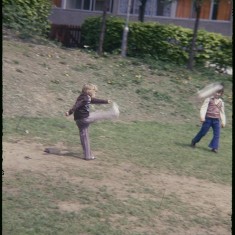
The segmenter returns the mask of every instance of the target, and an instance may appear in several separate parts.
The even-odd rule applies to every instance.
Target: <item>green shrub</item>
[[[196,61],[198,64],[206,63],[204,62],[208,61],[213,64],[217,65],[217,66],[219,70],[223,68],[230,67],[232,66],[232,40],[219,34],[211,33],[202,30],[198,32],[197,39],[197,48],[201,48],[197,51],[196,58],[195,57]]]
[[[173,62],[177,64],[186,64],[189,57],[189,50],[193,34],[193,30],[173,25],[165,25],[155,22],[147,23],[137,22],[129,22],[129,29],[127,51],[128,56],[138,57],[149,56],[165,61]],[[196,54],[195,59],[196,65],[206,64],[205,62],[216,64],[218,68],[226,68],[232,66],[232,40],[219,34],[207,32],[199,29],[196,44]],[[103,49],[107,52],[112,53],[120,49],[121,47],[123,30],[125,23],[124,19],[116,17],[107,17],[106,31]],[[98,48],[99,38],[99,34],[101,26],[101,17],[94,17],[86,19],[82,27],[82,44],[86,45],[95,50]]]
[[[121,47],[122,35],[123,30],[124,20],[120,19],[121,18],[114,17],[110,16],[112,17],[109,17],[106,23],[106,28],[105,39],[103,47],[104,51],[108,52],[112,52]],[[91,17],[87,19],[86,19],[81,28],[81,43],[84,45],[88,45],[91,49],[96,50],[98,47],[100,30],[101,28],[102,17]]]
[[[218,67],[218,69],[222,70],[227,67],[230,66],[232,66],[232,39],[228,38],[220,37],[219,40],[220,43],[217,49],[214,53],[214,55],[211,61],[211,63],[216,64]]]
[[[50,26],[48,19],[48,17],[51,11],[51,1],[45,0],[3,0],[2,4],[3,8],[2,7],[3,13],[3,25],[6,27],[11,28],[18,31],[22,34],[31,35],[36,34],[41,35],[45,35],[48,33]]]
[[[182,35],[181,31],[181,27],[172,25],[167,26],[157,23],[151,22],[153,23],[143,23],[135,22],[130,24],[130,31],[128,41],[128,54],[131,56],[141,56],[144,54],[150,55],[158,58],[162,60],[169,61],[176,63],[184,63],[188,58],[188,52],[185,50],[188,49],[184,46],[187,45],[188,39],[187,34],[186,36]]]

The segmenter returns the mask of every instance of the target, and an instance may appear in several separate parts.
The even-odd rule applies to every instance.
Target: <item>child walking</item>
[[[85,160],[92,160],[96,158],[91,153],[89,136],[88,132],[88,128],[90,124],[91,123],[101,120],[113,119],[118,117],[119,115],[119,110],[117,105],[113,101],[113,105],[111,110],[107,111],[99,111],[91,112],[90,114],[90,104],[109,104],[112,102],[109,100],[107,100],[95,98],[96,93],[98,90],[96,85],[92,84],[85,84],[82,89],[81,93],[78,97],[73,107],[67,112],[64,114],[67,116],[74,114],[74,119],[79,129],[80,139],[83,150]]]
[[[220,97],[223,95],[224,89],[223,87],[222,89],[216,92],[212,97],[208,98],[205,99],[201,107],[200,112],[200,117],[202,124],[200,131],[197,134],[192,140],[191,145],[194,148],[199,141],[200,141],[202,137],[206,135],[210,128],[211,126],[213,130],[213,137],[208,147],[211,148],[211,152],[217,153],[218,151],[219,146],[220,134],[221,127],[225,127],[226,122],[226,118],[224,108],[224,103]]]

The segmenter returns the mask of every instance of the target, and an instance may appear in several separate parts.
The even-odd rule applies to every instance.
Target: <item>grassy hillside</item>
[[[87,52],[79,50],[62,49],[53,45],[40,45],[29,43],[25,43],[18,41],[3,41],[3,99],[4,111],[3,115],[7,117],[17,116],[38,117],[61,117],[66,110],[72,106],[84,83],[89,82],[97,84],[100,90],[97,96],[111,99],[115,101],[119,104],[121,112],[121,120],[149,120],[161,122],[195,122],[198,118],[198,110],[202,102],[194,99],[196,91],[205,85],[217,81],[225,81],[225,93],[224,97],[228,119],[228,124],[231,125],[231,104],[232,80],[231,76],[214,74],[208,69],[201,71],[190,72],[183,68],[151,60],[124,59],[117,56],[98,57],[92,52]]]
[[[42,44],[5,38],[3,44],[3,134],[4,152],[3,167],[5,174],[3,185],[3,234],[69,234],[94,235],[191,234],[230,234],[231,222],[230,204],[232,149],[232,76],[213,73],[209,68],[193,71],[189,71],[184,68],[148,59],[121,58],[120,56],[108,55],[99,58],[94,52],[77,49],[65,49],[50,43]],[[97,159],[89,162],[83,161],[78,131],[71,116],[65,118],[64,113],[73,105],[83,85],[88,82],[97,83],[99,90],[97,97],[111,99],[120,106],[120,117],[117,121],[93,124],[90,128],[91,145]],[[204,86],[215,81],[222,81],[226,84],[224,97],[227,125],[221,132],[221,147],[218,154],[213,154],[207,146],[211,138],[211,132],[203,139],[196,149],[189,148],[191,140],[200,128],[199,109],[202,101],[196,99],[195,93]],[[58,146],[64,151],[62,155],[43,155],[43,149],[49,146]],[[93,106],[91,110],[102,109],[109,109],[112,105]]]

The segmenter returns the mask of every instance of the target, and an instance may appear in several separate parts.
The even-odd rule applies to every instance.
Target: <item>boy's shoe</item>
[[[93,160],[97,159],[93,156],[89,157],[91,158],[83,158],[86,160]]]
[[[216,149],[211,149],[212,152],[217,153],[218,153],[218,150]]]
[[[194,142],[193,141],[192,139],[190,147],[191,146],[193,148],[197,147],[196,146],[196,143]]]
[[[118,105],[114,102],[113,101],[112,109],[112,113],[113,113],[115,117],[119,117],[120,112],[119,109]]]

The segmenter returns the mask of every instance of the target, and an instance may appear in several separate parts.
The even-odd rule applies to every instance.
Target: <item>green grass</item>
[[[145,188],[144,193],[150,195],[153,199],[147,199],[136,198],[132,196],[133,191],[129,193],[126,199],[120,200],[116,194],[106,187],[94,187],[89,190],[84,183],[74,184],[62,177],[56,179],[51,176],[29,171],[15,174],[14,178],[5,181],[5,185],[18,188],[17,193],[11,194],[6,192],[3,196],[3,218],[4,230],[12,235],[19,234],[25,235],[38,234],[126,234],[130,235],[145,234],[155,234],[153,230],[157,228],[158,221],[165,210],[177,214],[177,217],[169,216],[165,223],[175,231],[174,227],[179,226],[179,219],[185,229],[199,225],[203,228],[214,227],[214,220],[208,217],[200,216],[200,211],[196,208],[178,198],[175,194],[169,194],[165,197],[163,191]],[[58,202],[69,202],[82,205],[80,209],[76,211],[61,211],[58,206]],[[135,193],[142,193],[143,188],[135,188]],[[138,233],[138,230],[142,227],[146,232]],[[216,218],[221,221],[219,213],[217,211]],[[226,221],[221,222],[226,223]]]
[[[189,147],[191,140],[199,130],[200,127],[190,124],[166,124],[155,122],[143,122],[137,121],[125,124],[115,123],[100,123],[91,125],[90,130],[92,149],[103,152],[103,160],[119,163],[129,161],[142,167],[164,171],[169,171],[180,175],[193,176],[197,178],[209,180],[213,182],[231,184],[231,171],[232,151],[231,144],[232,134],[231,129],[222,128],[221,139],[221,147],[218,154],[213,154],[207,146],[212,138],[212,130],[201,141],[195,149]],[[66,119],[34,118],[24,118],[19,118],[4,120],[3,125],[4,138],[7,139],[14,135],[17,138],[36,139],[48,145],[52,145],[61,141],[74,148],[79,145],[79,132],[74,122],[67,121]]]
[[[43,143],[42,153],[32,152],[32,159],[26,160],[29,167],[23,171],[16,166],[7,177],[3,176],[3,211],[2,230],[4,235],[62,235],[66,234],[77,235],[160,235],[183,234],[188,230],[192,235],[196,231],[201,234],[225,234],[230,232],[231,218],[207,195],[203,194],[203,189],[231,187],[232,173],[232,76],[217,74],[210,69],[197,68],[193,71],[188,71],[182,66],[178,66],[151,59],[122,58],[118,56],[110,55],[99,57],[94,53],[81,50],[68,50],[52,45],[40,45],[8,40],[4,42],[3,107],[3,144],[12,142],[18,145],[26,143]],[[118,121],[92,124],[89,129],[92,149],[98,159],[91,162],[83,161],[78,129],[72,117],[66,118],[64,114],[73,104],[84,82],[92,82],[99,86],[99,97],[106,97],[118,103],[121,113]],[[200,123],[198,119],[200,102],[195,100],[195,92],[206,84],[222,80],[225,84],[225,92],[224,96],[227,126],[222,129],[219,153],[215,154],[207,147],[212,137],[211,130],[193,150],[189,145],[192,139],[200,129]],[[53,146],[61,142],[69,152],[61,156],[55,155],[42,155],[44,147]],[[30,161],[36,159],[36,153],[46,158],[34,163],[46,168],[35,170],[31,169]],[[189,183],[194,182],[194,190],[187,186],[187,179]],[[181,192],[181,187],[186,190]],[[197,198],[200,193],[202,198]]]
[[[8,178],[4,178],[4,187],[8,189],[15,189],[15,192],[9,191],[4,191],[3,198],[3,234],[20,235],[74,234],[105,235],[155,235],[159,225],[164,224],[164,228],[160,234],[178,234],[181,229],[188,230],[194,228],[198,228],[206,230],[213,228],[218,221],[225,226],[230,227],[229,221],[224,218],[216,208],[210,216],[201,214],[201,210],[187,202],[174,193],[167,194],[163,188],[153,188],[139,181],[146,170],[151,174],[168,172],[188,177],[193,177],[227,185],[231,185],[231,129],[223,129],[221,137],[221,151],[216,155],[210,152],[207,147],[210,136],[206,137],[196,149],[191,149],[189,145],[192,137],[198,130],[197,126],[189,124],[174,125],[155,122],[136,122],[124,123],[100,123],[91,125],[90,130],[91,141],[93,150],[102,152],[102,155],[98,156],[101,162],[91,170],[60,167],[56,176],[29,170],[15,174]],[[13,138],[23,140],[38,141],[48,145],[62,141],[80,155],[82,150],[78,150],[79,141],[77,128],[74,123],[65,119],[25,118],[21,120],[17,118],[3,121],[4,141],[9,141]],[[122,184],[120,189],[115,188],[115,180],[113,187],[98,183],[110,177],[109,171],[104,168],[114,168],[124,163],[133,164],[140,169],[130,178],[120,178],[117,174],[116,181]],[[69,211],[60,210],[59,204],[64,202],[79,205],[80,209]],[[70,182],[69,178],[76,177],[81,180],[77,183]],[[96,186],[88,186],[87,180],[92,180]],[[119,189],[124,196],[120,197]],[[63,175],[68,173],[69,179]],[[163,217],[165,212],[170,214]],[[29,133],[25,133],[26,128]],[[98,166],[102,166],[102,171]]]

